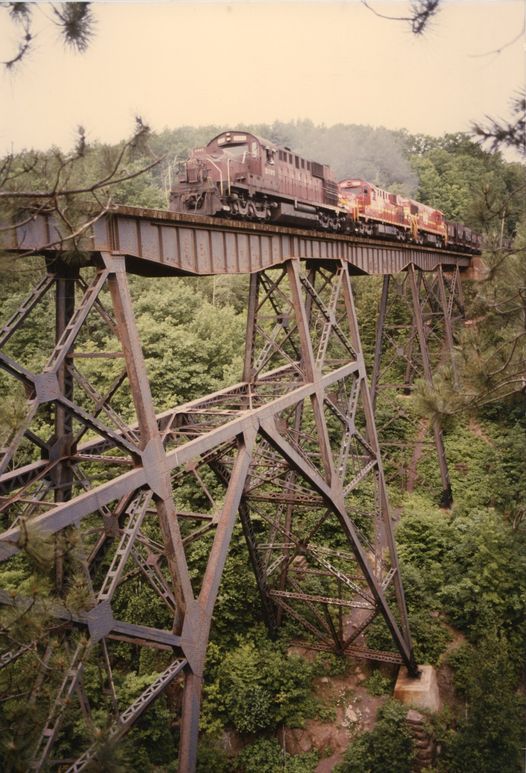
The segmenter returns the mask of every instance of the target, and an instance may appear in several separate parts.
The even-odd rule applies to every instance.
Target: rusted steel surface
[[[416,271],[413,266],[401,275],[384,277],[377,321],[374,359],[371,369],[371,391],[374,406],[380,398],[383,404],[380,413],[385,415],[385,406],[390,405],[390,413],[385,426],[378,426],[380,438],[397,424],[409,426],[416,424],[416,420],[405,408],[400,396],[410,394],[420,378],[432,389],[434,378],[433,371],[437,365],[450,369],[453,384],[458,387],[458,377],[454,351],[455,344],[454,331],[464,319],[464,303],[459,269],[445,273],[442,266],[430,274]],[[421,419],[419,433],[412,449],[412,459],[406,463],[398,459],[398,478],[405,478],[406,491],[413,491],[416,483],[418,462],[427,442],[426,437],[432,433],[442,487],[439,499],[441,506],[450,507],[453,497],[442,430],[436,421]],[[387,445],[384,449],[384,458],[390,456]]]
[[[411,265],[423,271],[434,271],[440,266],[466,270],[470,268],[472,259],[469,255],[439,250],[435,248],[322,232],[247,222],[178,214],[167,211],[120,206],[101,216],[82,239],[81,248],[93,256],[102,253],[117,253],[126,256],[127,271],[147,275],[166,275],[189,274],[200,275],[253,273],[279,265],[292,258],[324,262],[345,261],[351,274],[385,275],[399,273]],[[40,215],[33,221],[17,229],[16,237],[8,232],[2,245],[9,250],[55,253],[69,249],[71,245],[58,231],[51,217]]]
[[[46,534],[57,547],[54,603],[46,606],[66,675],[47,669],[50,642],[15,642],[0,658],[6,669],[21,658],[35,658],[34,701],[38,701],[44,676],[55,691],[33,742],[31,769],[40,770],[52,764],[73,711],[90,726],[90,696],[81,678],[85,662],[97,658],[107,686],[105,699],[117,703],[118,686],[112,675],[112,647],[154,647],[170,658],[163,671],[107,730],[111,739],[119,739],[149,705],[173,680],[184,680],[178,769],[186,772],[195,769],[200,700],[208,636],[233,529],[239,515],[268,627],[273,631],[286,616],[292,618],[316,647],[354,656],[375,657],[366,640],[367,627],[380,616],[391,633],[396,653],[377,652],[379,660],[402,661],[413,674],[417,672],[392,530],[380,452],[346,258],[306,261],[281,255],[274,271],[255,270],[249,284],[246,341],[242,382],[156,416],[127,278],[133,245],[106,253],[100,244],[90,252],[95,266],[73,271],[56,259],[0,332],[0,342],[11,342],[27,321],[32,310],[54,293],[56,318],[46,342],[50,349],[39,373],[13,358],[11,348],[0,350],[0,365],[11,378],[23,383],[28,396],[25,418],[15,427],[0,455],[0,509],[5,527],[0,536],[0,560],[9,561],[24,550],[33,533]],[[137,578],[162,607],[164,626],[128,615],[120,594]],[[74,356],[85,348],[93,354],[90,322],[94,317],[106,334],[98,337],[118,358],[116,371],[100,370],[94,382],[88,358]],[[86,596],[81,608],[69,613],[65,593],[74,572],[82,572]],[[137,253],[160,248],[141,237],[142,220],[123,215],[124,229],[135,228]],[[97,751],[87,744],[69,770],[84,770]],[[76,566],[60,557],[70,537],[74,537]],[[370,525],[366,538],[353,520],[355,507]],[[203,562],[192,565],[192,544],[202,539]],[[24,610],[28,600],[10,595],[0,601]],[[134,266],[145,264],[150,273],[155,261],[136,256]],[[220,492],[209,492],[205,480],[213,474]],[[196,507],[188,508],[187,491],[194,491]],[[244,240],[247,228],[229,225]],[[42,429],[42,415],[50,417],[50,429]],[[274,234],[284,246],[289,235]],[[334,546],[325,535],[339,534]],[[101,342],[97,354],[108,355]]]
[[[29,532],[47,534],[55,546],[55,600],[46,607],[65,669],[33,744],[31,769],[40,770],[51,764],[73,704],[90,726],[90,701],[81,677],[85,662],[97,658],[115,705],[117,688],[112,675],[112,647],[154,647],[169,658],[161,673],[109,728],[109,737],[118,740],[157,696],[176,679],[183,684],[179,770],[194,770],[207,638],[234,527],[239,516],[268,629],[273,632],[287,616],[303,630],[309,646],[342,654],[405,664],[413,675],[417,672],[393,535],[373,403],[387,388],[384,373],[401,377],[394,388],[407,393],[418,376],[432,386],[435,356],[452,356],[455,320],[462,312],[460,273],[470,267],[471,257],[433,249],[295,229],[174,214],[169,212],[121,207],[100,217],[74,249],[84,252],[82,269],[67,265],[61,255],[73,247],[44,215],[5,238],[11,251],[44,254],[48,259],[42,278],[0,330],[0,368],[27,391],[26,413],[0,451],[0,508],[4,529],[0,536],[0,561],[8,561],[25,550]],[[169,276],[250,273],[242,381],[156,415],[127,277],[130,272],[151,276]],[[369,390],[351,285],[352,274],[384,274],[371,386]],[[11,344],[39,304],[54,304],[45,360],[38,372],[13,357]],[[155,596],[164,611],[164,627],[145,619],[122,619],[119,595],[132,579]],[[52,654],[49,641],[15,642],[0,657],[0,666],[7,668],[21,658],[35,658],[34,701],[38,700]],[[83,608],[71,611],[65,601],[72,568],[61,550],[73,533],[87,597]],[[390,632],[396,652],[371,651],[367,643],[367,628],[379,616]],[[433,430],[444,494],[450,496],[447,462],[439,428]],[[199,570],[191,566],[191,545],[204,538],[205,563]],[[81,770],[93,760],[97,749],[87,745],[69,770]],[[0,593],[0,602],[25,612],[28,599]],[[104,331],[94,352],[90,324],[94,317]],[[371,525],[365,537],[354,520],[355,511]],[[96,358],[108,363],[94,379],[89,367]],[[195,489],[197,505],[189,507],[184,492]],[[221,494],[208,491],[206,477],[216,480]],[[339,534],[336,548],[325,535]],[[395,313],[404,307],[402,323]]]

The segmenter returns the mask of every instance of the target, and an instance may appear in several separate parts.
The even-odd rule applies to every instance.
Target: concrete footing
[[[394,692],[394,697],[404,704],[415,708],[422,709],[432,712],[437,712],[440,708],[440,698],[435,669],[430,665],[420,666],[421,676],[418,678],[410,677],[405,667],[401,667],[395,687]]]

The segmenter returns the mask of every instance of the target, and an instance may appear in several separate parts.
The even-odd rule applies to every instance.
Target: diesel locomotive
[[[448,222],[441,211],[407,198],[384,190],[365,180],[350,178],[337,183],[329,166],[303,158],[287,147],[281,147],[250,132],[234,130],[221,133],[209,142],[207,146],[194,149],[189,158],[181,167],[177,181],[171,190],[170,209],[177,212],[234,218],[319,229],[347,234],[355,234],[461,250],[475,253],[480,251],[480,236],[461,224]]]

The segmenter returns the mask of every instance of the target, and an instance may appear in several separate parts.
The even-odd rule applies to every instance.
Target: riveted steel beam
[[[82,247],[88,254],[115,253],[127,256],[127,270],[146,275],[194,274],[199,275],[254,273],[277,266],[294,257],[326,263],[344,260],[352,273],[379,274],[395,274],[412,265],[421,270],[434,272],[439,266],[456,267],[464,271],[472,265],[470,256],[462,253],[415,245],[262,224],[180,214],[159,210],[119,206],[101,216],[84,236]],[[13,232],[6,232],[0,245],[6,250],[28,252],[59,253],[69,249],[68,239],[51,215],[39,215]]]

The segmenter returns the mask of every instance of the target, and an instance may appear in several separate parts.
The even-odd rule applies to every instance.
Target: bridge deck
[[[412,265],[422,271],[433,271],[439,267],[465,270],[471,267],[472,257],[463,253],[440,250],[435,248],[271,225],[179,214],[163,210],[119,206],[101,215],[80,239],[80,248],[93,258],[102,253],[124,254],[128,271],[142,275],[163,276],[186,274],[200,275],[253,273],[279,264],[293,257],[307,260],[324,261],[346,260],[351,273],[374,275],[395,274]],[[54,254],[72,249],[71,240],[64,236],[52,216],[38,215],[30,222],[3,236],[0,245],[9,251]]]

